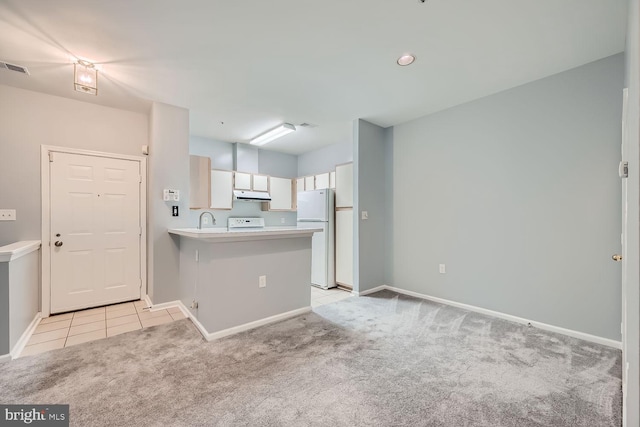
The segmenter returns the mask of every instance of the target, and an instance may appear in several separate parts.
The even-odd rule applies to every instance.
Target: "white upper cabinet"
[[[319,174],[315,176],[315,189],[324,189],[329,188],[330,180],[329,173],[322,173],[324,174]]]
[[[261,191],[265,192],[269,191],[269,183],[268,178],[270,178],[266,175],[258,175],[254,174],[253,177],[252,187],[253,191]]]
[[[353,207],[353,162],[336,166],[336,202],[335,204],[336,208],[343,207]]]
[[[190,209],[208,209],[210,206],[210,198],[211,194],[210,185],[210,178],[211,162],[209,157],[198,156],[190,155]]]
[[[234,184],[234,188],[238,190],[252,190],[251,183],[251,174],[242,172],[235,172],[234,175],[235,175]]]
[[[335,189],[336,185],[336,175],[335,171],[331,171],[329,175],[329,188],[334,189]]]
[[[308,176],[306,177],[305,178],[305,191],[315,190],[316,189],[315,184],[315,176]]]
[[[230,210],[233,206],[233,178],[234,174],[232,171],[216,170],[211,170],[211,176],[210,180],[211,186],[211,209],[225,209]]]
[[[294,207],[294,202],[293,183],[292,179],[287,178],[269,177],[269,185],[271,201],[263,204],[263,210],[266,204],[266,208],[271,211],[291,211]]]
[[[305,178],[297,178],[296,183],[296,191],[299,192],[305,191]]]

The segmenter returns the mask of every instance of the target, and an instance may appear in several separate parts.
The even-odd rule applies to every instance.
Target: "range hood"
[[[271,197],[268,192],[248,191],[238,190],[234,190],[234,200],[239,201],[267,202],[271,201]]]

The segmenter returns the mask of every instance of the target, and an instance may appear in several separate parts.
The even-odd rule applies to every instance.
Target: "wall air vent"
[[[1,61],[0,62],[0,69],[6,69],[12,71],[18,72],[23,74],[30,75],[29,71],[26,67],[14,64],[8,63]]]

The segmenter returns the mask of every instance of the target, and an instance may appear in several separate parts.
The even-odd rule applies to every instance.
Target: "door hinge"
[[[51,151],[48,152],[49,162],[53,162],[55,160],[53,159],[54,153]]]

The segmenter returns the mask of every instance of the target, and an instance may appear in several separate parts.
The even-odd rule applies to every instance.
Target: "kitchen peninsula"
[[[309,286],[311,275],[311,249],[313,233],[321,230],[290,227],[261,227],[243,229],[209,228],[169,229],[169,233],[180,237],[180,273],[179,290],[180,300],[189,311],[192,319],[208,341],[311,311]]]

